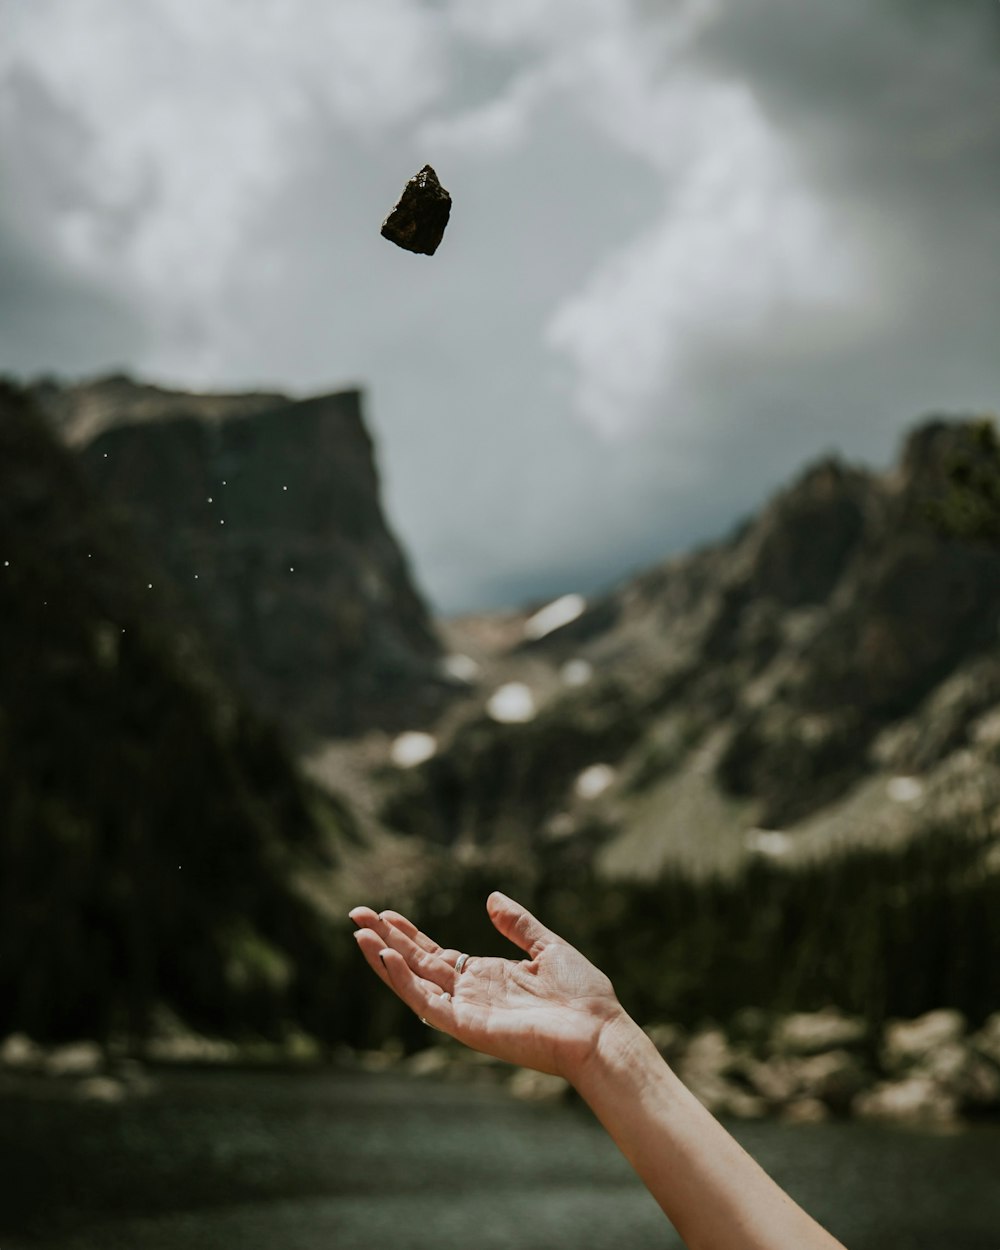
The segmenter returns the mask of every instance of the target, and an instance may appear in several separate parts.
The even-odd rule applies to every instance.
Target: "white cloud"
[[[333,6],[306,0],[155,0],[139,6],[124,0],[49,0],[22,9],[0,53],[0,75],[28,72],[59,108],[64,108],[88,140],[77,154],[78,176],[88,193],[56,208],[48,224],[50,245],[66,266],[143,297],[146,309],[165,334],[214,342],[214,355],[234,331],[220,302],[234,277],[259,263],[248,241],[254,224],[292,178],[302,154],[298,139],[313,118],[325,115],[332,123],[329,142],[348,134],[355,143],[373,143],[390,128],[409,123],[445,88],[445,43],[439,20],[411,0],[340,0]]]
[[[653,412],[681,408],[686,363],[708,349],[799,323],[804,314],[848,308],[863,295],[861,246],[797,168],[787,145],[762,113],[751,87],[695,65],[691,52],[724,12],[721,0],[694,0],[668,8],[653,21],[627,0],[610,3],[507,3],[454,3],[451,17],[467,41],[521,48],[521,67],[498,94],[469,110],[447,113],[428,122],[424,133],[440,146],[491,160],[525,142],[534,125],[558,105],[572,110],[591,131],[646,166],[661,186],[660,212],[628,240],[598,257],[581,287],[563,293],[545,326],[545,343],[570,366],[569,393],[575,414],[601,435],[618,438],[641,429]],[[601,185],[602,169],[594,163],[595,196],[614,193]]]
[[[858,244],[800,178],[787,150],[761,116],[750,91],[740,87],[690,79],[677,111],[698,121],[690,128],[699,138],[687,153],[679,153],[669,177],[668,197],[659,219],[599,265],[583,290],[564,300],[547,326],[549,342],[573,361],[575,373],[572,385],[577,412],[595,429],[608,436],[622,435],[642,426],[655,411],[679,408],[687,362],[710,347],[719,347],[797,321],[808,309],[820,313],[850,308],[866,291]]]

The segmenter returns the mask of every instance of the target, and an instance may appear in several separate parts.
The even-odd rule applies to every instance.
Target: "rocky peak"
[[[405,559],[382,514],[373,445],[363,419],[361,394],[354,390],[299,400],[265,394],[203,396],[163,390],[116,377],[74,387],[40,386],[35,393],[67,441],[76,446],[91,481],[103,498],[129,517],[149,555],[149,581],[165,575],[181,590],[180,599],[211,640],[217,659],[257,707],[293,728],[322,736],[418,725],[442,706],[449,689],[438,675],[440,646]]]
[[[936,819],[951,800],[951,754],[976,741],[974,723],[993,709],[1000,680],[996,643],[1000,606],[1000,549],[941,535],[932,522],[930,503],[947,480],[952,454],[976,451],[975,422],[930,423],[911,435],[896,471],[880,475],[827,459],[812,467],[727,540],[650,569],[593,600],[572,622],[507,655],[503,680],[518,681],[517,657],[536,696],[536,714],[526,726],[490,725],[489,695],[471,703],[466,721],[425,769],[431,792],[421,794],[417,775],[409,777],[392,815],[403,826],[418,819],[427,835],[490,844],[500,827],[496,807],[560,838],[602,826],[611,840],[599,860],[611,872],[648,872],[669,862],[718,867],[754,853],[785,853],[802,829],[810,846],[856,794],[869,804],[849,835]],[[884,769],[917,766],[928,775],[925,793],[942,795],[906,809],[905,796],[925,792],[924,780],[893,786]],[[999,780],[984,747],[974,791],[985,803]],[[547,659],[553,679],[546,687],[530,670]],[[600,797],[587,797],[596,768],[603,769]],[[503,788],[494,785],[499,752],[505,762]],[[948,714],[936,730],[931,722],[942,705]],[[562,672],[591,676],[560,683]]]

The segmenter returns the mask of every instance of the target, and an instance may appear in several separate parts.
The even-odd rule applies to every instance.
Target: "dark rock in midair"
[[[441,241],[451,212],[451,196],[441,185],[433,168],[427,164],[407,182],[399,200],[381,227],[381,235],[403,248],[416,253],[433,255]]]

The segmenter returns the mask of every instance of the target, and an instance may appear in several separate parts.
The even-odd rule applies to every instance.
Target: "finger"
[[[379,956],[379,952],[386,946],[380,934],[367,927],[357,930],[354,934],[355,939],[366,961],[383,982],[393,988],[392,983]]]
[[[366,906],[360,906],[352,909],[348,914],[350,919],[359,929],[367,928],[376,932],[380,932],[380,922],[378,914],[372,909]]]
[[[440,1031],[451,1033],[455,1026],[454,1004],[450,994],[444,993],[433,984],[416,975],[407,960],[394,948],[384,947],[379,956],[388,975],[389,983],[400,999],[422,1019]]]
[[[416,925],[406,917],[399,913],[391,910],[384,910],[380,915],[380,919],[389,923],[402,932],[429,953],[438,955],[453,966],[459,957],[460,952],[451,948],[443,948],[431,938],[418,929]]]
[[[534,958],[548,945],[559,940],[557,935],[540,923],[526,908],[498,891],[493,891],[487,901],[487,908],[491,921],[500,933]]]
[[[454,990],[456,978],[454,967],[438,955],[427,951],[399,929],[392,925],[385,925],[384,946],[392,949],[401,955],[413,973],[422,979],[433,983],[442,989],[450,992]]]

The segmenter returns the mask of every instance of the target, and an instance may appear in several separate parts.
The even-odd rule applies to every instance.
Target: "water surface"
[[[397,1074],[175,1072],[158,1075],[158,1090],[145,1100],[116,1105],[83,1103],[62,1097],[12,1096],[0,1102],[0,1249],[128,1250],[374,1250],[528,1250],[678,1247],[682,1244],[605,1134],[582,1106],[523,1104],[499,1089],[414,1080]],[[853,1250],[1000,1250],[1000,1127],[980,1127],[955,1134],[933,1135],[846,1124],[785,1127],[770,1122],[729,1126],[753,1155]]]

